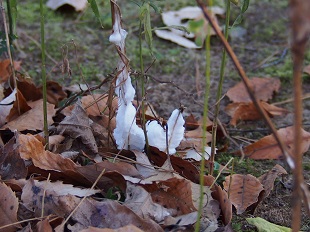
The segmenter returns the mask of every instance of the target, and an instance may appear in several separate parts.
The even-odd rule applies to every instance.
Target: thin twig
[[[293,174],[294,182],[292,198],[292,232],[299,232],[301,221],[301,214],[302,198],[303,196],[307,207],[308,213],[310,213],[309,191],[305,185],[303,176],[302,155],[303,155],[301,146],[302,140],[302,74],[303,62],[307,44],[310,34],[310,21],[309,14],[310,2],[302,0],[290,0],[291,19],[292,31],[292,41],[291,46],[293,62],[294,96],[294,141],[293,145],[294,151],[293,155],[295,164],[295,169],[293,169]]]

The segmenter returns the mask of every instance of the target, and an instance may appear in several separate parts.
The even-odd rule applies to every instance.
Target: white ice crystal
[[[163,151],[167,151],[167,141],[168,143],[168,148],[169,154],[174,154],[176,151],[176,147],[178,147],[180,143],[184,136],[184,129],[185,131],[184,124],[185,122],[181,112],[177,109],[172,112],[172,113],[169,119],[168,118],[167,126],[165,129],[156,121],[147,122],[146,128],[147,132],[148,139],[149,145],[157,147],[159,150]],[[168,129],[168,133],[166,132],[166,128]]]
[[[116,117],[116,127],[113,134],[117,145],[118,149],[134,149],[143,150],[145,143],[145,139],[144,134],[142,129],[137,126],[136,121],[136,110],[132,103],[134,99],[135,94],[135,90],[132,85],[130,76],[127,67],[128,64],[124,57],[119,61],[118,68],[119,73],[117,77],[115,92],[118,97],[118,111]],[[109,41],[120,47],[119,50],[122,54],[125,54],[125,40],[127,33],[121,26],[121,21],[120,12],[115,8],[114,16],[113,33],[109,36]]]

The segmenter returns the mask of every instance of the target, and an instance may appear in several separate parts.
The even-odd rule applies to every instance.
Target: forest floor
[[[113,45],[109,43],[108,38],[111,32],[111,16],[108,1],[99,4],[104,25],[103,30],[89,7],[83,13],[77,13],[67,8],[54,12],[48,8],[46,18],[47,69],[49,79],[57,81],[65,87],[76,83],[84,83],[83,78],[90,85],[97,85],[116,68],[117,54]],[[249,77],[268,77],[279,78],[281,82],[281,89],[270,102],[280,102],[292,98],[292,63],[289,49],[289,22],[287,1],[283,0],[275,1],[261,0],[250,1],[250,7],[244,15],[244,20],[234,32],[229,41],[238,58]],[[157,60],[150,68],[148,72],[150,76],[146,89],[148,102],[152,105],[160,117],[167,119],[173,110],[181,105],[186,106],[185,116],[191,114],[198,118],[202,117],[203,110],[205,79],[204,75],[206,62],[205,49],[192,50],[181,47],[176,44],[157,38],[154,34],[154,54]],[[17,33],[18,37],[16,41],[15,59],[22,61],[22,72],[26,73],[38,83],[40,83],[41,63],[41,53],[38,44],[40,40],[39,4],[30,1],[20,0],[18,4]],[[291,172],[276,183],[271,195],[260,204],[253,215],[235,215],[233,219],[233,228],[237,231],[255,231],[254,227],[247,224],[243,218],[251,216],[259,216],[271,222],[284,226],[290,227],[291,213],[291,187],[292,177]],[[131,61],[131,70],[139,70],[139,35],[139,27],[138,8],[132,1],[119,1],[123,16],[123,26],[129,32],[126,42],[127,54]],[[227,129],[230,136],[240,143],[240,137],[255,141],[270,133],[264,121],[241,121],[234,127],[229,125],[230,117],[223,111],[230,100],[225,96],[221,102],[220,115],[220,121]],[[209,112],[214,112],[215,98],[218,84],[220,65],[223,47],[216,36],[211,38],[211,85],[209,103]],[[251,174],[257,177],[269,170],[277,163],[288,169],[287,165],[281,160],[257,161],[246,159],[239,163],[237,158],[235,164],[235,172],[242,174]],[[241,80],[231,61],[228,59],[223,87],[223,94]],[[292,102],[280,104],[291,112],[285,116],[277,117],[272,120],[277,128],[286,127],[292,125],[294,115]],[[163,11],[177,10],[184,6],[193,5],[195,1],[180,1],[168,0],[157,2]],[[310,131],[310,99],[304,100],[303,124],[305,131]],[[304,156],[304,174],[306,182],[310,185],[310,155],[308,151]],[[227,152],[218,154],[216,161],[224,165],[233,156],[232,151],[237,147],[231,147]],[[68,58],[72,72],[71,78],[61,72],[61,65],[63,58]],[[152,25],[158,27],[163,26],[160,14],[152,13]],[[310,77],[304,74],[303,94],[310,93]],[[310,219],[303,212],[302,230],[310,231]],[[153,58],[148,55],[146,44],[144,57],[145,67],[151,66]],[[239,12],[238,8],[232,7],[231,20],[235,19]],[[306,53],[305,65],[310,65],[310,51]],[[110,89],[107,84],[100,89],[102,93]],[[219,18],[221,26],[224,22],[224,18]],[[77,48],[76,52],[72,40]],[[271,61],[278,60],[277,64]]]

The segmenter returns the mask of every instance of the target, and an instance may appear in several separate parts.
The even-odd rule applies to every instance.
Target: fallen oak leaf
[[[256,142],[245,147],[243,150],[245,157],[251,158],[256,160],[269,159],[282,159],[283,155],[281,150],[273,135],[269,135],[264,137]],[[291,127],[282,128],[277,131],[280,138],[287,147],[289,154],[293,154],[293,141],[294,137],[293,130],[293,126],[289,126]],[[302,154],[306,152],[309,148],[310,144],[310,133],[302,129],[302,139],[300,145]],[[240,150],[234,153],[240,156]]]
[[[85,111],[82,107],[80,103],[81,102],[77,102],[70,116],[66,116],[64,120],[60,122],[57,128],[58,133],[62,135],[68,135],[72,138],[74,139],[81,138],[81,140],[92,152],[96,153],[98,152],[98,148],[96,142],[91,126],[91,121],[88,117]]]
[[[238,215],[243,213],[248,207],[252,205],[258,201],[259,194],[263,191],[263,187],[259,180],[255,177],[249,174],[245,175],[238,174],[234,174],[231,176],[227,176],[224,181],[223,184],[224,189],[228,192],[230,201],[235,206]]]
[[[72,160],[64,158],[61,155],[53,153],[49,151],[45,150],[43,144],[36,138],[30,134],[25,135],[21,134],[18,136],[18,140],[20,156],[25,160],[31,160],[35,166],[45,170],[53,170],[58,171],[71,170],[75,170],[76,166],[77,166]]]
[[[249,79],[250,84],[252,87],[255,97],[259,100],[265,101],[266,102],[270,99],[271,99],[274,92],[278,92],[281,84],[279,79],[271,78],[261,78],[256,77]],[[231,101],[236,102],[252,102],[252,100],[249,95],[245,88],[243,82],[240,82],[231,88],[227,91],[226,96],[228,96]]]
[[[236,126],[238,121],[241,120],[245,121],[249,120],[253,120],[251,121],[262,119],[262,117],[260,113],[257,109],[253,102],[237,102],[235,103],[231,103],[225,107],[225,110],[228,115],[232,117],[231,121],[230,122],[231,125]],[[263,109],[267,112],[270,117],[283,115],[289,112],[288,110],[269,104],[265,102],[260,102],[261,105]]]
[[[34,136],[30,134],[24,135],[22,134],[18,136],[18,147],[21,158],[25,160],[32,160],[33,165],[28,167],[29,174],[34,173],[38,173],[43,176],[47,176],[47,170],[51,175],[51,180],[58,180],[60,179],[70,183],[75,183],[81,185],[86,185],[88,186],[92,183],[77,171],[78,165],[76,164],[70,159],[62,157],[60,154],[53,153],[45,150],[43,144]]]
[[[10,129],[12,131],[16,130],[19,131],[23,131],[28,130],[35,131],[39,130],[43,131],[44,125],[42,114],[43,110],[43,100],[37,100],[39,101],[32,102],[28,102],[28,104],[32,109],[29,110],[17,118],[9,122],[1,127],[0,130]],[[48,125],[50,125],[54,122],[52,117],[54,116],[56,112],[55,107],[54,105],[47,103],[47,119]]]

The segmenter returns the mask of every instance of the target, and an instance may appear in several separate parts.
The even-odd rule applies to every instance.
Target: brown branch
[[[309,198],[309,194],[305,185],[303,176],[302,157],[301,147],[302,139],[302,70],[304,57],[307,44],[310,34],[310,18],[309,13],[310,5],[309,1],[299,0],[290,0],[290,14],[292,30],[292,41],[291,46],[293,62],[294,97],[294,156],[295,168],[293,171],[294,184],[292,198],[292,231],[295,232],[299,231],[301,222],[301,215],[302,197],[304,197],[306,204]],[[308,208],[308,214],[309,212],[309,206]]]

